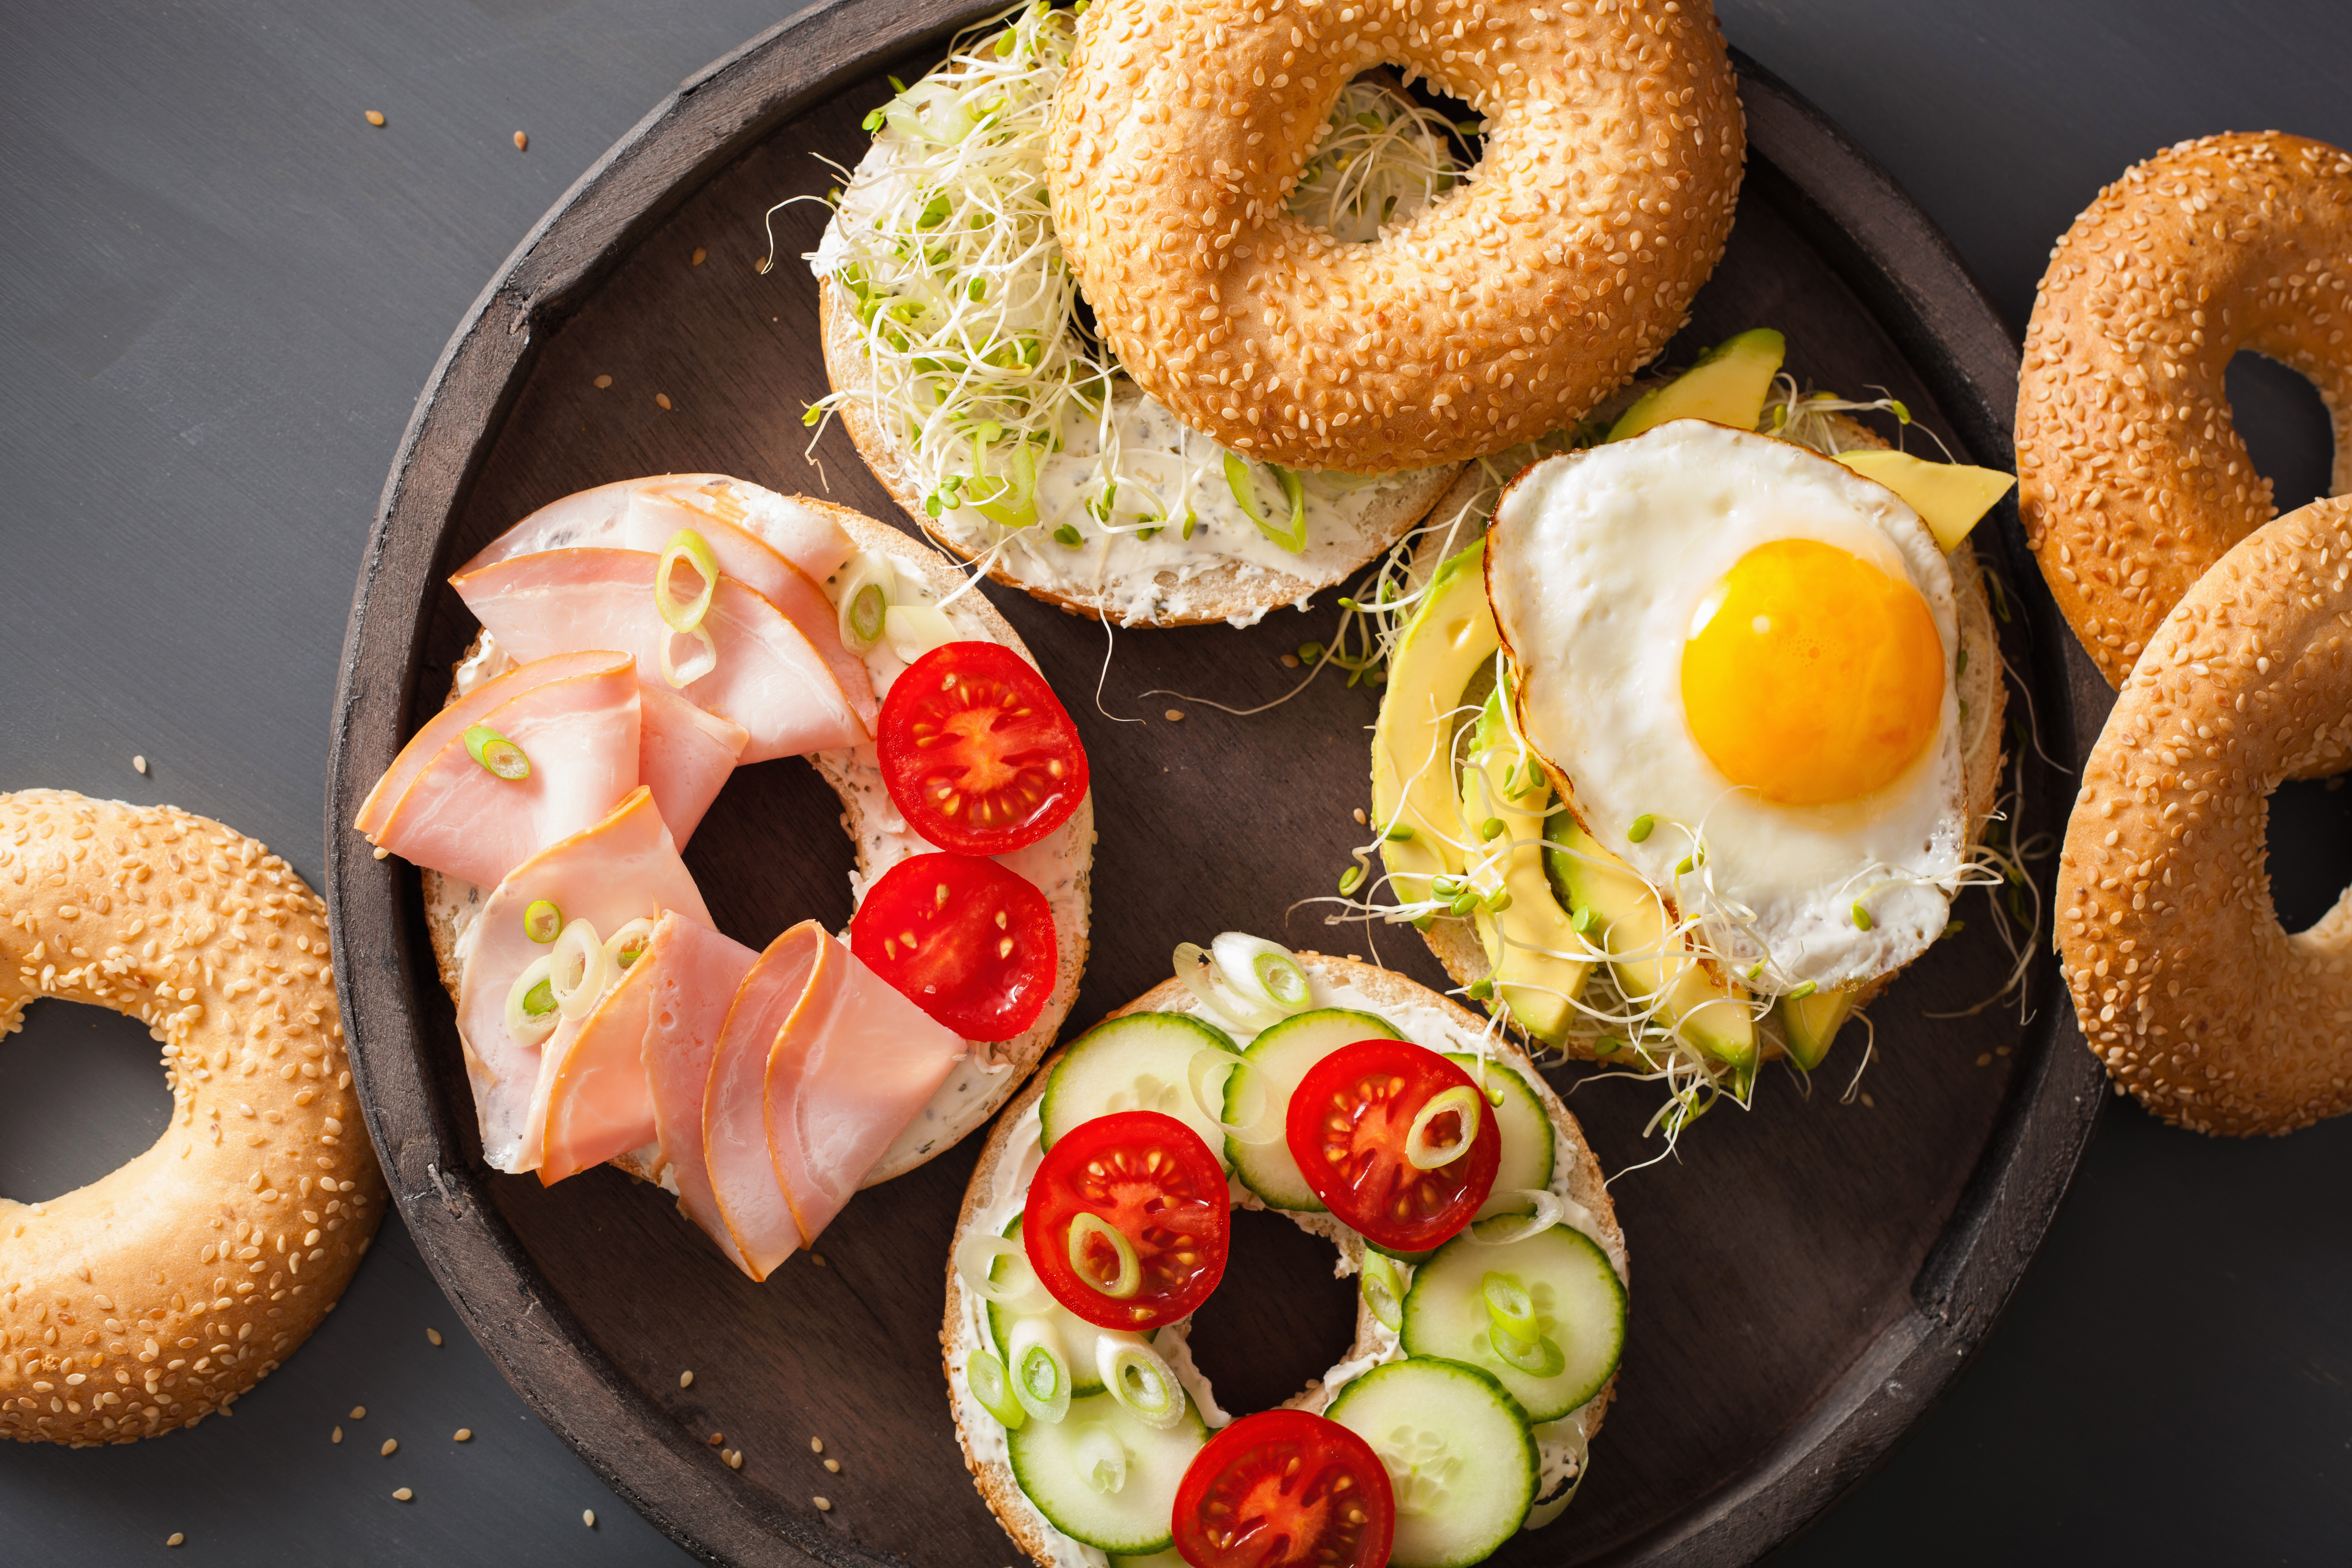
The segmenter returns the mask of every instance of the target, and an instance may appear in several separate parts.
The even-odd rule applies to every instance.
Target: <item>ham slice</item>
[[[719,510],[706,491],[657,480],[626,482],[564,499],[529,516],[458,570],[460,578],[498,563],[530,554],[585,546],[660,554],[679,530],[692,528],[709,543],[720,571],[772,603],[808,638],[869,728],[877,710],[865,663],[841,644],[837,613],[816,579],[742,523],[746,509]],[[839,567],[837,557],[821,576]]]
[[[488,681],[434,714],[406,744],[364,801],[353,826],[373,840],[393,807],[413,782],[450,741],[459,737],[491,710],[536,686],[574,676],[602,671],[627,656],[610,651],[583,650],[522,666]]]
[[[388,809],[378,814],[373,843],[415,864],[482,886],[495,886],[520,864],[550,844],[595,826],[639,783],[641,703],[635,662],[622,654],[597,653],[597,667],[525,684],[474,719],[520,747],[531,764],[527,777],[509,781],[493,773],[468,752],[462,730],[444,737],[445,726],[431,721],[410,743],[385,778],[404,773],[409,781]],[[439,745],[418,765],[411,756],[436,740]],[[572,666],[573,660],[548,659],[541,664]],[[485,683],[486,691],[511,677]]]
[[[522,1162],[544,1045],[516,1039],[505,1028],[505,1003],[518,975],[549,948],[529,940],[523,916],[532,901],[553,902],[567,923],[586,919],[605,938],[633,920],[675,910],[709,925],[709,914],[647,789],[639,786],[595,826],[553,844],[517,867],[495,888],[472,928],[459,987],[458,1021],[480,1125],[485,1161],[509,1173],[531,1168]]]
[[[652,790],[656,805],[681,850],[735,766],[750,738],[747,731],[729,720],[705,711],[662,684],[641,685],[642,713],[638,779]]]
[[[565,1021],[544,1046],[520,1167],[537,1170],[542,1184],[550,1184],[656,1140],[656,1113],[645,1058],[651,999],[656,989],[649,947],[606,993],[585,1019]]]
[[[748,1274],[762,1279],[798,1247],[810,1246],[855,1192],[869,1169],[936,1091],[967,1047],[960,1037],[922,1013],[811,921],[777,937],[744,977],[720,1036],[705,1095],[705,1145],[719,1206]]]
[[[695,921],[671,911],[658,921],[650,945],[635,968],[646,971],[651,987],[643,1056],[662,1161],[669,1168],[680,1207],[738,1267],[751,1272],[719,1208],[704,1146],[704,1107],[713,1054],[738,989],[760,954]]]
[[[480,553],[464,571],[517,554],[587,545],[660,551],[678,527],[696,527],[711,543],[722,568],[758,588],[758,584],[730,563],[730,547],[722,544],[714,528],[747,533],[815,583],[832,576],[854,552],[854,544],[839,524],[820,509],[742,480],[709,473],[648,477],[606,484],[564,497],[534,511]]]
[[[659,682],[663,646],[672,634],[654,607],[653,586],[659,558],[649,552],[578,546],[514,557],[456,576],[452,584],[496,640],[519,660],[533,660],[590,646],[618,647],[636,657],[640,680]],[[702,626],[717,646],[718,668],[682,689],[688,701],[742,726],[751,735],[740,760],[748,763],[856,744],[869,738],[866,722],[810,640],[771,603],[722,574]],[[681,663],[699,658],[699,648],[690,638],[679,638]]]

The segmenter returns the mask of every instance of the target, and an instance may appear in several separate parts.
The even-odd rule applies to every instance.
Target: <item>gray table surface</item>
[[[791,0],[629,5],[621,0],[9,0],[0,14],[0,781],[184,805],[264,837],[315,880],[320,865],[324,748],[337,655],[362,545],[395,441],[450,329],[506,253],[580,172],[690,70],[787,15]],[[1784,1562],[2346,1562],[2352,1543],[2352,1123],[2259,1143],[2206,1142],[2112,1103],[2071,1197],[2005,1322],[1943,1409]],[[186,1561],[333,1563],[686,1562],[534,1420],[452,1314],[395,1220],[321,1331],[226,1419],[161,1441],[79,1452],[22,1445],[0,1454],[0,1563],[116,1563],[155,1553],[183,1531]],[[2165,143],[2217,130],[2281,128],[2352,146],[2352,8],[2339,0],[1722,0],[1730,39],[1818,102],[1922,201],[2021,329],[2050,242],[2105,181]],[[100,1174],[152,1141],[169,1107],[151,1040],[114,1016],[51,1004],[0,1047],[0,1194],[49,1197]],[[2285,374],[2253,364],[2232,375],[2256,458],[2290,505],[2325,486],[2327,429],[2315,395]],[[2309,920],[2352,868],[2352,795],[2310,788],[2280,813],[2282,907]]]

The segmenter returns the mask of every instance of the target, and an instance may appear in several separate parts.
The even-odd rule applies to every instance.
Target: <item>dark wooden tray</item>
[[[468,1325],[548,1425],[658,1526],[709,1561],[1003,1564],[1014,1554],[966,1479],[948,1417],[936,1345],[948,1238],[977,1141],[856,1200],[808,1258],[758,1288],[737,1276],[661,1195],[603,1169],[549,1190],[482,1166],[449,1004],[435,982],[414,872],[373,858],[346,824],[400,742],[437,702],[471,624],[440,576],[524,511],[572,489],[643,472],[717,469],[898,517],[845,439],[827,437],[820,474],[803,462],[802,407],[825,389],[806,268],[824,209],[803,204],[776,215],[779,267],[759,277],[762,208],[835,182],[816,153],[853,163],[867,142],[858,121],[983,7],[842,0],[784,24],[688,81],[587,174],[514,253],[436,366],[393,468],[356,592],[331,741],[328,878],[344,1016],[370,1125],[416,1242]],[[1768,1072],[1752,1115],[1722,1110],[1696,1128],[1679,1158],[1617,1184],[1634,1266],[1633,1337],[1591,1480],[1565,1521],[1509,1545],[1496,1563],[1747,1561],[1801,1531],[1932,1408],[1986,1335],[2039,1245],[2091,1128],[2104,1080],[2075,1034],[2047,952],[2038,954],[2025,1026],[2014,1008],[1937,1020],[1997,988],[2004,960],[1970,894],[1969,927],[1881,1003],[1870,1106],[1836,1100],[1861,1047],[1849,1037],[1807,1100],[1786,1071]],[[1326,680],[1289,705],[1247,720],[1142,692],[1165,686],[1247,707],[1288,684],[1276,656],[1330,623],[1278,610],[1258,627],[1120,635],[1104,689],[1113,723],[1087,700],[1107,650],[1102,628],[991,588],[1072,705],[1094,759],[1099,832],[1093,955],[1071,1032],[1167,975],[1173,944],[1234,927],[1370,955],[1360,927],[1329,931],[1290,904],[1331,886],[1366,793],[1370,693]],[[1731,247],[1678,352],[1756,323],[1783,328],[1797,374],[1840,390],[1885,385],[1970,459],[2007,468],[2017,356],[2011,334],[1939,235],[1880,168],[1780,82],[1742,60],[1751,162]],[[799,917],[846,921],[849,856],[831,796],[803,763],[749,768],[728,785],[688,856],[722,927],[755,945]],[[1231,1407],[1272,1405],[1326,1365],[1348,1338],[1349,1298],[1327,1255],[1281,1221],[1243,1219],[1234,1268],[1194,1342]],[[2020,612],[2003,634],[2053,758],[2071,766],[2107,705],[2043,594],[2008,506],[1978,536]],[[1643,1160],[1654,1089],[1555,1073],[1609,1169]],[[2026,827],[2062,824],[2069,780],[2037,761],[2027,771]],[[1410,933],[1385,932],[1376,955],[1433,984],[1440,973]],[[719,1430],[746,1460],[735,1472],[705,1440]],[[816,1435],[845,1468],[828,1475],[809,1448]]]

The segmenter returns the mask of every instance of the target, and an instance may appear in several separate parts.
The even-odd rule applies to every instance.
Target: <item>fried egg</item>
[[[1858,984],[1901,968],[1941,933],[1966,857],[1966,806],[1954,671],[1958,638],[1951,572],[1927,525],[1891,491],[1800,447],[1701,421],[1682,419],[1629,440],[1545,460],[1522,474],[1497,505],[1486,551],[1488,596],[1513,667],[1522,730],[1587,830],[1701,924],[1709,945],[1766,993]]]

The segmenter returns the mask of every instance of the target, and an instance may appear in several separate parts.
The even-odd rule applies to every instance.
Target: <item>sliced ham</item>
[[[505,1026],[506,999],[518,975],[549,948],[529,940],[523,917],[531,902],[552,901],[567,923],[585,919],[605,938],[633,920],[675,910],[709,925],[709,913],[647,789],[639,786],[595,826],[554,844],[517,867],[492,891],[472,928],[459,989],[458,1021],[479,1119],[485,1159],[496,1169],[511,1172],[530,1168],[520,1163],[544,1042],[528,1043],[509,1036]]]
[[[652,790],[656,803],[677,846],[682,849],[735,766],[750,740],[748,731],[730,720],[705,711],[662,684],[641,686],[642,712],[638,779]]]
[[[763,1279],[804,1241],[769,1151],[765,1101],[770,1057],[778,1039],[807,1001],[833,939],[813,921],[803,921],[782,933],[759,956],[734,995],[711,1061],[703,1103],[703,1143],[719,1208],[745,1272],[755,1280]]]
[[[614,651],[585,649],[521,666],[486,682],[433,715],[403,749],[363,803],[353,826],[373,839],[393,806],[415,778],[451,741],[482,720],[489,711],[534,687],[574,676],[602,671],[627,657]]]
[[[869,728],[877,710],[866,667],[840,642],[838,615],[816,579],[838,568],[839,558],[814,577],[744,524],[749,510],[719,506],[707,490],[660,479],[603,487],[554,503],[529,516],[458,570],[459,577],[519,556],[572,548],[607,548],[660,554],[680,529],[694,529],[709,543],[720,571],[773,604],[810,641]],[[829,552],[820,547],[814,558],[824,560]],[[839,528],[822,519],[835,535]]]
[[[812,579],[820,583],[836,572],[856,548],[844,529],[823,510],[748,482],[717,474],[656,476],[614,482],[570,495],[537,510],[476,558],[467,569],[518,553],[619,542],[619,530],[653,526],[629,513],[649,504],[676,509],[689,515],[673,522],[651,545],[628,544],[623,547],[661,549],[678,526],[694,526],[720,549],[707,525],[713,522],[745,531]],[[731,570],[721,554],[721,570]]]
[[[527,684],[475,719],[521,749],[530,764],[527,777],[510,780],[497,776],[470,754],[462,730],[446,737],[420,766],[402,767],[441,727],[428,723],[395,764],[409,779],[370,837],[374,844],[415,864],[482,886],[495,886],[520,863],[552,843],[592,827],[640,783],[641,689],[634,661],[625,655],[598,653],[601,667]],[[571,664],[569,659],[547,659],[541,665]]]
[[[550,1184],[656,1140],[656,1120],[645,1057],[651,999],[656,990],[649,947],[604,994],[586,1018],[565,1021],[545,1044],[520,1165],[537,1169],[542,1184]]]
[[[653,587],[659,559],[650,552],[579,546],[513,557],[452,578],[453,586],[494,637],[514,658],[528,661],[590,646],[618,647],[636,657],[641,681],[660,682],[663,646],[672,634],[654,607]],[[772,604],[722,574],[703,625],[717,647],[718,668],[682,689],[687,700],[746,729],[751,737],[740,760],[749,763],[859,743],[869,734],[855,706],[814,646]],[[680,637],[680,663],[699,658],[698,644]]]
[[[644,1068],[651,1096],[662,1162],[668,1166],[681,1208],[738,1267],[751,1272],[719,1207],[704,1145],[704,1107],[713,1055],[738,989],[760,954],[694,920],[671,911],[658,921],[650,944],[635,968],[646,971],[651,984],[646,1031],[643,1042]]]
[[[771,1050],[765,1096],[770,1154],[805,1243],[811,1245],[858,1188],[878,1159],[930,1100],[968,1048],[960,1036],[931,1019],[836,940],[826,936],[808,1000],[788,1016]]]

